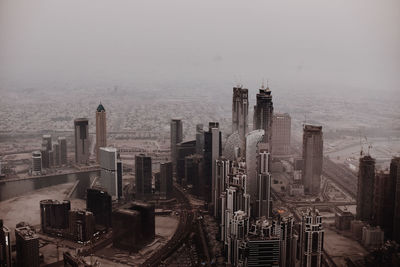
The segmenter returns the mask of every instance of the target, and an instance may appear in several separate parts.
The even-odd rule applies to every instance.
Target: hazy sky
[[[186,84],[240,82],[249,87],[259,85],[263,78],[271,80],[271,84],[296,88],[318,87],[322,90],[334,86],[342,88],[361,88],[365,90],[400,90],[400,0],[373,1],[367,0],[354,1],[350,0],[236,1],[142,0],[0,0],[0,90],[29,87],[62,87],[108,86],[181,81]]]

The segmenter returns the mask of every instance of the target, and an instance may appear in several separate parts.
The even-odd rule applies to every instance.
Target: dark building
[[[54,165],[56,166],[60,166],[61,162],[61,158],[60,147],[58,143],[54,143],[53,145],[54,157]]]
[[[215,176],[216,160],[222,156],[222,149],[221,132],[219,129],[219,122],[209,122],[209,130],[203,134],[205,135],[204,142],[204,173],[203,171],[205,181],[204,185],[205,195],[205,199],[207,202],[214,203],[215,201],[212,192],[215,192],[214,186]]]
[[[136,199],[147,200],[145,199],[150,199],[152,196],[152,162],[151,157],[148,157],[143,154],[142,154],[135,156],[136,181]]]
[[[319,194],[321,185],[321,181],[323,158],[323,139],[322,126],[304,125],[303,132],[303,149],[302,153],[303,161],[302,176],[305,194],[315,195]]]
[[[372,221],[373,212],[374,204],[374,194],[375,172],[375,159],[368,155],[360,158],[359,162],[358,185],[357,199],[356,218],[363,221],[370,222]]]
[[[173,167],[176,168],[177,160],[177,149],[176,145],[182,142],[183,138],[183,131],[182,120],[180,119],[173,119],[171,120],[170,129],[170,139],[171,145],[170,143],[171,155],[171,160],[173,164]]]
[[[110,195],[105,191],[98,188],[87,188],[86,209],[93,213],[96,225],[104,227],[107,229],[111,227],[112,211],[112,199]]]
[[[335,216],[335,227],[339,230],[350,230],[351,228],[351,223],[354,219],[354,215],[350,212],[346,211],[344,212],[339,214],[338,212]]]
[[[87,164],[89,160],[89,132],[88,119],[86,118],[77,118],[79,119],[75,119],[74,123],[75,139],[75,162],[79,164]]]
[[[66,200],[61,201],[48,199],[49,200],[44,200],[40,201],[41,228],[43,233],[52,234],[60,233],[60,231],[69,227],[69,212],[71,208],[70,201]]]
[[[259,239],[249,240],[247,243],[247,265],[245,266],[252,267],[279,267],[280,251],[280,240],[277,238],[272,238],[270,239]]]
[[[95,220],[92,212],[87,211],[83,210],[71,210],[69,213],[69,226],[71,238],[76,241],[82,242],[86,242],[91,240],[93,236],[95,228]]]
[[[265,89],[263,84],[260,90],[259,88],[259,92],[256,97],[256,105],[254,106],[253,123],[253,129],[256,130],[261,129],[265,131],[263,139],[263,143],[269,143],[271,148],[272,129],[273,115],[273,105],[271,92],[268,86]]]
[[[16,262],[18,267],[39,267],[40,262],[39,257],[39,241],[38,237],[34,231],[28,226],[18,227],[15,229],[16,247]]]
[[[12,257],[11,238],[11,234],[10,229],[3,225],[3,220],[0,219],[0,267],[11,267],[12,265]]]
[[[176,147],[177,154],[176,155],[176,174],[177,182],[180,184],[184,184],[186,183],[185,178],[185,157],[196,153],[196,140],[191,140],[193,141],[182,142],[177,144]]]
[[[154,206],[152,205],[141,202],[133,202],[123,206],[119,209],[113,212],[112,218],[113,232],[113,246],[117,248],[134,252],[139,250],[148,243],[154,240],[155,234],[155,219]]]
[[[64,137],[58,137],[58,142],[60,150],[60,164],[62,165],[66,165],[67,163],[67,145],[66,138]]]
[[[172,197],[173,189],[173,171],[172,162],[167,162],[165,163],[161,163],[160,166],[160,188],[159,190],[161,198],[167,199]]]
[[[233,87],[232,113],[232,133],[238,132],[241,139],[245,141],[245,137],[248,132],[248,108],[249,104],[248,99],[248,89],[243,88],[240,86],[236,86],[238,87]]]
[[[374,197],[373,220],[373,224],[379,226],[384,230],[386,237],[392,238],[393,224],[393,217],[395,198],[395,188],[396,181],[390,175],[388,172],[380,172],[376,174],[375,178],[374,193]]]
[[[395,193],[394,210],[393,231],[393,238],[396,242],[400,244],[400,157],[396,157],[392,159],[390,166],[390,176],[393,181],[395,181]]]
[[[204,165],[203,156],[196,154],[185,157],[185,175],[187,183],[192,185],[192,194],[197,195],[195,196],[203,198],[205,197],[204,186],[204,182],[203,171]]]
[[[197,124],[196,127],[196,154],[202,155],[203,154],[204,146],[204,133],[203,124]]]

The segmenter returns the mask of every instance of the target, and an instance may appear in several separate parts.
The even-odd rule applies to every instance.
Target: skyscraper
[[[269,162],[270,154],[267,149],[260,149],[257,158],[258,158],[257,163],[258,173],[257,186],[258,192],[256,202],[256,217],[263,217],[270,218],[270,213],[272,209],[271,192],[271,176],[269,170]]]
[[[393,231],[393,239],[398,243],[400,243],[400,157],[396,157],[391,160],[390,169],[390,176],[395,182],[395,193],[394,210]]]
[[[396,182],[394,178],[390,176],[390,173],[381,171],[375,174],[374,192],[373,223],[381,227],[384,231],[387,237],[391,238],[393,229],[393,216],[395,204],[395,198]]]
[[[46,150],[48,151],[52,150],[52,139],[51,135],[43,135],[42,140],[43,140],[43,144],[47,145],[46,146]]]
[[[160,194],[161,198],[167,199],[171,197],[173,192],[173,177],[172,162],[168,162],[164,163],[160,163]]]
[[[12,258],[11,239],[11,234],[10,229],[3,225],[3,220],[0,219],[0,267],[12,267]]]
[[[230,173],[230,161],[222,157],[220,159],[216,160],[215,177],[215,182],[213,194],[214,194],[214,199],[216,200],[214,206],[214,217],[219,218],[221,217],[222,208],[220,199],[221,193],[225,191],[226,184],[228,183],[228,176]]]
[[[203,155],[204,145],[204,133],[203,124],[197,124],[196,127],[196,154]]]
[[[101,170],[100,175],[100,183],[114,199],[120,199],[122,195],[122,173],[118,173],[118,153],[116,148],[110,147],[100,147],[99,152],[99,162]],[[122,169],[119,171],[122,172]]]
[[[58,142],[60,150],[60,164],[62,165],[66,165],[67,163],[67,145],[66,138],[64,137],[58,137]]]
[[[183,142],[176,144],[176,157],[175,155],[176,163],[176,181],[180,184],[184,184],[186,183],[185,178],[185,157],[196,153],[196,140],[192,140],[192,141]]]
[[[79,119],[75,119],[74,123],[75,141],[75,162],[79,164],[88,164],[89,160],[89,134],[88,119],[86,118],[77,118]]]
[[[273,114],[272,133],[272,156],[282,156],[290,154],[291,124],[291,119],[290,115],[286,113],[282,114],[277,114]]]
[[[171,146],[170,144],[171,152],[171,159],[173,164],[173,168],[175,169],[177,164],[177,150],[176,146],[177,144],[182,142],[183,138],[183,128],[181,119],[173,119],[171,120],[170,129],[170,138]]]
[[[151,198],[152,194],[152,162],[151,157],[145,156],[144,154],[140,154],[135,157],[136,180],[136,199],[138,199],[145,200]]]
[[[185,180],[186,180],[188,184],[192,184],[193,185],[192,190],[192,194],[196,195],[198,197],[205,198],[205,184],[203,173],[203,169],[204,162],[203,157],[202,155],[194,154],[196,155],[192,155],[185,157]]]
[[[323,244],[324,236],[324,231],[322,225],[322,216],[320,215],[318,210],[308,210],[302,217],[300,237],[300,257],[301,267],[321,267],[322,265]]]
[[[315,195],[319,194],[320,190],[323,159],[323,141],[322,126],[304,125],[303,132],[303,165],[302,176],[304,187],[305,194]]]
[[[61,157],[60,151],[60,147],[58,143],[54,143],[53,145],[54,157],[54,164],[55,166],[59,166],[60,165]]]
[[[99,161],[99,149],[102,147],[106,147],[107,145],[107,140],[106,119],[106,111],[103,105],[100,103],[96,110],[96,158],[98,163]]]
[[[248,99],[248,89],[243,88],[240,86],[236,86],[238,87],[233,87],[233,91],[232,112],[232,133],[238,132],[242,140],[244,140],[246,135],[248,131],[248,108],[249,104]]]
[[[372,220],[374,203],[373,204],[374,199],[374,195],[375,171],[375,160],[369,155],[360,158],[359,163],[358,186],[357,199],[356,218],[359,220],[365,221],[369,223]]]
[[[253,130],[261,129],[265,131],[263,142],[271,144],[273,116],[273,105],[271,92],[268,86],[265,89],[263,84],[260,90],[259,88],[259,92],[256,97],[256,105],[254,106],[253,125]]]
[[[35,151],[33,152],[32,153],[32,175],[40,175],[42,171],[42,156],[40,151]]]
[[[39,267],[40,263],[39,262],[39,240],[37,234],[28,226],[23,227],[15,228],[16,247],[16,261],[18,267]]]
[[[100,225],[107,228],[111,227],[112,211],[112,199],[110,195],[105,191],[104,191],[99,188],[87,188],[86,207],[87,210],[93,213],[96,225]]]
[[[40,202],[41,229],[43,233],[51,234],[55,234],[59,233],[61,229],[65,229],[68,228],[69,218],[69,213],[71,205],[69,200],[60,201],[56,200],[47,199]]]

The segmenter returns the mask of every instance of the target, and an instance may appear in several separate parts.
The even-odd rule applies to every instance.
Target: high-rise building
[[[49,162],[49,154],[47,150],[46,149],[46,145],[42,145],[41,149],[40,152],[41,150],[42,164],[42,168],[48,168],[50,167]]]
[[[393,230],[393,239],[398,243],[400,243],[400,157],[396,157],[391,160],[390,169],[390,176],[393,181],[395,181],[395,194],[394,209]]]
[[[246,135],[248,131],[248,108],[249,104],[248,99],[248,89],[243,88],[240,86],[236,86],[238,87],[233,87],[233,91],[232,112],[232,133],[238,132],[242,140],[244,140]]]
[[[270,154],[267,149],[259,149],[257,164],[258,173],[257,186],[258,192],[256,202],[256,209],[255,213],[256,217],[263,217],[270,218],[271,213],[272,209],[271,192],[271,177],[269,169]]]
[[[136,199],[144,200],[149,199],[152,197],[152,162],[151,157],[145,156],[144,154],[140,154],[135,157],[136,182]]]
[[[42,156],[40,151],[35,151],[33,152],[32,153],[32,175],[40,175],[42,171]]]
[[[88,164],[89,160],[89,134],[88,119],[86,118],[77,118],[79,119],[75,119],[74,123],[75,139],[75,162],[79,164]]]
[[[224,192],[226,188],[226,184],[228,183],[228,176],[230,173],[230,161],[222,157],[220,159],[216,160],[215,177],[215,182],[213,194],[214,194],[214,199],[216,200],[214,206],[214,217],[220,219],[222,210],[220,198],[222,192]]]
[[[48,199],[40,201],[41,228],[43,233],[51,234],[55,234],[60,233],[62,229],[67,229],[69,226],[69,212],[71,208],[70,200],[65,200],[61,201]]]
[[[273,105],[271,92],[268,86],[265,89],[263,84],[260,90],[259,88],[259,92],[256,97],[256,105],[254,106],[253,125],[253,130],[263,129],[265,133],[263,138],[263,142],[271,144],[272,133],[273,113]]]
[[[181,184],[185,184],[186,183],[185,178],[185,157],[196,153],[196,140],[192,140],[192,141],[183,142],[176,144],[176,179],[177,183]]]
[[[170,139],[171,145],[170,143],[171,155],[171,160],[173,164],[173,168],[175,169],[177,164],[177,149],[176,145],[184,140],[183,139],[183,131],[182,120],[180,119],[173,119],[171,120],[170,129]]]
[[[42,158],[42,167],[44,168],[48,168],[52,167],[53,162],[50,162],[49,155],[49,151],[53,150],[52,149],[52,140],[51,135],[43,135],[42,140],[42,146],[41,150]]]
[[[203,156],[196,154],[185,157],[185,179],[187,183],[188,184],[192,184],[192,194],[196,195],[196,196],[201,198],[205,198],[205,190],[204,192],[205,183],[203,173],[203,169],[204,161]]]
[[[93,213],[96,225],[104,227],[107,229],[111,227],[112,211],[112,197],[105,191],[98,188],[87,188],[86,209]]]
[[[375,179],[374,190],[374,195],[373,220],[373,224],[381,227],[384,231],[387,237],[390,238],[392,237],[393,227],[393,217],[395,202],[395,197],[396,181],[391,177],[389,172],[385,172],[381,171],[381,172],[376,173]]]
[[[58,143],[54,143],[53,145],[54,157],[54,166],[59,166],[61,161],[61,158],[60,147]]]
[[[280,266],[285,267],[290,267],[295,266],[295,257],[292,255],[295,244],[293,238],[293,234],[294,219],[292,215],[290,214],[284,214],[279,216],[279,224],[281,228],[280,231]]]
[[[272,134],[272,156],[282,156],[289,155],[291,152],[290,146],[291,134],[291,119],[290,115],[286,113],[281,114],[273,113]]]
[[[46,146],[46,150],[48,151],[52,150],[52,139],[51,135],[43,135],[42,140],[43,140],[43,144],[47,145]]]
[[[196,154],[203,155],[204,145],[204,133],[203,124],[197,124],[196,127]]]
[[[358,185],[357,199],[356,218],[363,221],[371,222],[373,217],[374,199],[374,194],[375,172],[375,160],[369,155],[360,158],[359,162]]]
[[[119,158],[117,149],[112,147],[100,147],[98,155],[99,155],[99,164],[101,169],[100,174],[100,183],[114,199],[120,199],[122,196],[122,168],[118,171],[118,166]]]
[[[0,267],[12,267],[12,257],[11,238],[11,234],[10,229],[3,225],[3,220],[0,219]]]
[[[82,242],[86,242],[91,240],[95,231],[95,220],[92,212],[87,211],[83,210],[70,210],[69,213],[69,229],[71,237],[74,240]]]
[[[16,247],[16,262],[18,267],[39,267],[40,263],[39,258],[39,240],[37,234],[28,226],[23,227],[19,227],[15,229]]]
[[[324,236],[324,231],[322,225],[322,216],[320,215],[318,210],[309,210],[303,214],[302,218],[300,236],[300,267],[321,267],[322,265],[323,244]]]
[[[173,175],[172,162],[168,162],[164,163],[160,163],[160,197],[164,199],[167,199],[172,197],[173,189]]]
[[[321,185],[321,179],[323,159],[323,141],[322,126],[304,125],[303,132],[303,167],[302,174],[303,178],[304,190],[305,194],[315,195],[319,194]]]
[[[60,150],[60,164],[62,165],[66,165],[67,163],[67,145],[66,138],[64,137],[58,137],[58,142]]]
[[[222,148],[221,133],[219,129],[219,122],[209,122],[209,128],[208,132],[205,132],[204,161],[205,189],[207,196],[206,201],[212,204],[215,204],[214,194],[211,193],[215,191],[214,184],[215,186],[215,171],[216,161],[222,154]]]
[[[107,139],[106,118],[106,111],[103,105],[100,103],[97,108],[96,111],[96,152],[97,162],[99,162],[99,149],[102,147],[106,147],[107,145]]]
[[[140,202],[133,202],[125,205],[113,212],[112,218],[113,232],[112,234],[113,246],[120,249],[131,251],[137,251],[147,244],[154,240],[155,234],[155,219],[154,206],[152,205]]]

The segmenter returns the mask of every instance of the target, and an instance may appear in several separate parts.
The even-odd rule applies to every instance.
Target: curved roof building
[[[236,152],[238,148],[239,150],[239,157],[243,155],[241,154],[244,153],[244,148],[245,144],[244,140],[242,140],[238,131],[236,131],[230,135],[226,140],[223,152],[223,156],[227,159],[233,162],[236,158]]]

